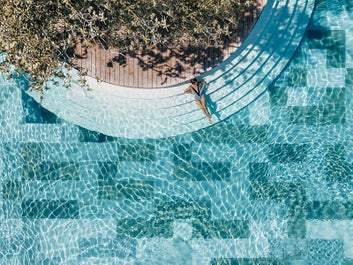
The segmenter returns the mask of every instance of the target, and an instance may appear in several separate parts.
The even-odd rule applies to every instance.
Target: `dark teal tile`
[[[264,182],[260,182],[252,181],[250,188],[250,198],[260,200],[284,200],[286,201],[294,196],[294,197],[298,197],[303,198],[305,193],[305,189],[304,185],[300,183],[280,182],[273,183],[271,182],[266,183]]]
[[[172,201],[168,200],[155,200],[155,211],[156,219],[170,220],[179,219],[187,219],[194,218],[198,219],[209,218],[211,217],[211,203],[208,201],[192,201],[176,200]]]
[[[352,68],[348,68],[346,69],[345,80],[345,84],[346,88],[352,88],[353,86],[353,70]]]
[[[192,218],[195,214],[194,213],[194,206],[195,206],[193,202],[188,202],[180,200],[176,200],[175,203],[174,214],[174,218],[177,219],[188,219]]]
[[[353,203],[351,202],[335,201],[314,201],[307,204],[307,219],[331,220],[339,220],[352,219],[353,217]]]
[[[318,10],[327,10],[327,0],[316,0],[315,3],[315,9]]]
[[[345,88],[334,88],[330,87],[326,89],[326,105],[328,106],[332,105],[338,108],[341,105],[345,106]],[[334,109],[333,107],[332,109]]]
[[[233,263],[232,264],[232,259],[230,258],[212,258],[210,264],[208,265],[232,265]]]
[[[191,144],[175,144],[173,145],[174,155],[174,162],[185,161],[190,161],[191,159],[192,152],[191,151]]]
[[[135,143],[119,144],[117,148],[118,160],[119,161],[128,161],[145,162],[143,161],[151,162],[155,160],[155,146],[154,144],[144,143],[140,143],[139,142]]]
[[[79,127],[79,141],[82,142],[106,142],[106,135],[103,134],[98,132],[89,130],[81,127]]]
[[[117,231],[118,237],[126,237],[137,238],[141,238],[145,237],[152,238],[154,234],[152,229],[153,225],[152,226],[153,219],[149,219],[149,220],[141,218],[137,218],[139,219],[119,219],[117,222]]]
[[[353,0],[346,0],[346,10],[351,11],[353,10]]]
[[[99,182],[99,191],[98,195],[99,199],[123,200],[132,200],[136,201],[141,200],[150,200],[154,198],[154,182],[150,181],[140,181],[136,180],[126,181],[117,181],[113,182],[110,178],[108,181],[109,185],[107,182],[100,179]]]
[[[260,181],[252,181],[249,188],[250,198],[252,200],[270,200],[271,198],[270,194],[273,189],[275,189],[274,186],[274,184]]]
[[[353,259],[347,258],[346,257],[343,263],[343,265],[353,265]]]
[[[115,152],[117,157],[116,161],[111,161],[115,163],[117,162],[128,161],[144,162],[147,161],[147,162],[151,162],[155,160],[155,150],[156,148],[154,143],[148,143],[140,141],[133,141],[129,142],[116,142],[116,144],[114,152]],[[96,140],[91,140],[89,141],[98,142],[103,142],[106,140],[103,140],[98,137]]]
[[[340,182],[349,183],[353,181],[353,165],[345,161],[345,149],[343,144],[336,144],[328,147],[325,155],[326,163],[325,171],[326,175],[326,180],[330,182]]]
[[[320,123],[321,124],[326,125],[324,124],[331,125],[336,124],[341,125],[345,123],[346,119],[346,112],[345,105],[332,104],[325,106],[325,107],[323,111],[322,116]]]
[[[231,170],[232,164],[229,162],[177,162],[179,163],[174,163],[174,167],[173,176],[176,180],[187,181],[229,181],[231,176]]]
[[[25,93],[27,92],[22,91],[22,97],[23,117],[23,121],[26,123],[42,123],[49,124],[58,123],[61,121],[60,120],[56,115],[44,108],[31,97],[30,96]]]
[[[264,162],[265,163],[250,163],[249,170],[250,168],[250,173],[248,178],[250,182],[257,181],[261,183],[266,183],[268,180],[269,175],[268,168],[268,163]]]
[[[97,237],[93,238],[82,239],[79,243],[80,250],[79,255],[80,258],[97,257],[111,257],[126,258],[130,258],[135,257],[136,253],[137,242],[135,239],[125,238],[108,238]]]
[[[60,119],[53,113],[46,109],[42,107],[41,109],[41,113],[40,113],[42,121],[42,122],[47,124],[47,123],[51,124],[55,123],[59,123],[60,121]]]
[[[346,37],[346,35],[345,30],[330,30],[329,33],[328,39],[329,37],[329,39],[327,47],[330,49],[345,49]]]
[[[159,200],[155,202],[155,212],[157,219],[169,220],[180,219],[188,219],[192,217],[194,212],[194,206],[192,202],[190,202],[182,200],[168,201],[163,200]]]
[[[329,35],[329,31],[327,30],[307,30],[307,41],[310,49],[326,49],[328,44],[327,41]]]
[[[250,182],[250,188],[249,186],[251,197],[252,199],[256,199],[265,200],[269,199],[268,190],[269,185],[268,180],[269,175],[268,168],[268,163],[250,163],[250,173],[248,177],[248,179]]]
[[[304,162],[307,156],[308,150],[308,146],[304,144],[289,144],[283,143],[285,144],[277,144],[269,145],[270,150],[269,153],[269,158],[271,162],[279,163],[283,163]]]
[[[299,107],[295,106],[296,107],[289,107],[288,110],[288,117],[289,123],[304,125],[302,124],[309,125],[316,125],[322,123],[322,118],[324,107],[318,106]]]
[[[22,202],[22,212],[23,210],[22,216],[26,218],[34,218],[38,219],[43,218],[48,218],[53,219],[51,218],[69,219],[78,218],[79,212],[79,205],[78,201],[74,200],[67,200],[69,201],[61,200],[28,200]]]
[[[143,238],[150,238],[157,237],[168,238],[172,237],[173,233],[172,226],[172,221],[168,220],[157,219],[153,218],[149,219],[137,218],[139,219],[119,219],[117,222],[117,231],[118,237]]]
[[[267,193],[269,185],[268,180],[268,169],[267,171],[268,166],[267,163],[254,163],[250,164],[250,173],[248,177],[248,178],[250,182],[249,191],[250,189],[251,198],[254,199],[267,200],[269,197],[268,193]]]
[[[23,122],[26,123],[41,123],[41,119],[40,110],[41,108],[39,104],[31,97],[24,91],[22,91],[22,100],[23,118]]]
[[[193,237],[200,238],[208,239],[213,238],[227,239],[242,238],[247,238],[250,236],[250,232],[249,228],[248,221],[238,220],[217,220],[203,219],[205,220],[198,219],[194,219],[192,223],[193,225]]]
[[[346,58],[346,45],[345,47],[346,40],[345,31],[343,30],[330,30],[326,40],[327,54],[327,59],[326,63],[327,67],[332,68],[345,68]]]
[[[41,157],[42,149],[43,148],[41,143],[32,142],[22,143],[22,151],[21,155],[24,160],[25,161],[30,162],[37,163],[41,161]]]
[[[105,183],[101,185],[107,185],[111,184],[111,185],[115,183],[115,180],[119,178],[120,177],[118,174],[118,163],[108,162],[99,162],[98,164],[99,168],[98,177],[99,181],[101,181]]]
[[[20,200],[22,196],[22,192],[21,191],[22,185],[21,181],[17,180],[13,180],[15,181],[4,181],[3,185],[2,186],[2,195],[3,199],[8,200]]]
[[[152,227],[154,235],[154,237],[163,238],[169,238],[173,237],[173,222],[169,220],[159,219],[161,218],[155,218],[153,223],[151,224],[153,225]]]
[[[232,260],[235,260],[231,258],[212,258],[210,263],[208,264],[211,265],[232,265],[236,263],[232,263]]]
[[[25,180],[39,180],[43,181],[48,180],[79,180],[80,174],[79,164],[72,162],[47,162],[33,163],[29,162],[23,164],[23,175]]]
[[[198,201],[194,201],[193,204],[193,218],[196,219],[202,220],[205,219],[210,220],[212,217],[211,205],[211,201],[207,200],[202,200]]]
[[[271,105],[276,106],[286,106],[288,98],[287,88],[283,87],[280,87],[272,86],[268,89],[269,92]]]
[[[60,162],[59,164],[58,162],[60,172],[59,173],[59,179],[64,180],[79,180],[81,172],[80,171],[80,167],[79,163],[73,162]]]
[[[40,179],[40,174],[37,173],[40,172],[40,163],[27,162],[22,165],[23,177],[26,180],[35,180]]]
[[[314,9],[311,15],[311,19],[310,19],[308,24],[307,29],[326,29],[328,24],[328,17],[326,14],[325,9],[327,9],[327,5],[326,0],[322,0],[321,2],[326,2],[321,4],[320,3],[320,8],[314,8]],[[303,39],[303,43],[307,41],[307,37],[306,35]]]
[[[308,44],[310,49],[345,49],[345,31],[343,30],[308,30],[307,33],[307,38]]]
[[[305,87],[307,84],[307,69],[299,68],[291,68],[289,71],[288,84],[289,86],[296,87]]]
[[[236,125],[224,123],[219,123],[215,125],[202,130],[200,130],[191,134],[195,142],[208,143],[216,143],[214,144],[223,143],[227,144],[250,143],[262,143],[267,140],[268,132],[268,126],[262,125],[256,125],[252,126],[248,125]]]
[[[170,200],[155,200],[155,205],[154,207],[156,218],[161,218],[165,220],[174,220],[175,218],[174,212],[176,205],[175,207],[175,202]]]
[[[279,260],[272,258],[212,258],[210,264],[211,265],[286,265],[289,264],[285,262],[278,259]]]
[[[305,124],[306,122],[307,116],[306,109],[305,107],[301,107],[295,106],[293,107],[288,107],[287,109],[288,115],[288,119],[289,123],[300,124]]]
[[[345,47],[337,47],[333,48],[329,48],[327,51],[327,53],[326,66],[329,68],[345,68],[346,62],[346,51]]]

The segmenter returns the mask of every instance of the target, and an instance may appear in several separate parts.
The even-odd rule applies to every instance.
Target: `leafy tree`
[[[13,64],[16,71],[23,71],[30,74],[33,86],[39,90],[43,89],[42,85],[51,75],[62,73],[58,69],[74,66],[74,58],[80,55],[75,54],[75,47],[79,45],[86,47],[93,45],[102,45],[105,49],[116,48],[122,51],[133,51],[161,46],[174,47],[221,45],[232,37],[232,33],[237,29],[239,21],[246,9],[256,1],[254,0],[118,0],[0,0],[0,50],[6,51],[6,62],[1,64],[0,71],[7,71],[9,63]]]

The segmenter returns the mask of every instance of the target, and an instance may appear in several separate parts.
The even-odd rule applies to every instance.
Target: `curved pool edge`
[[[55,86],[51,80],[46,85],[52,88],[45,92],[42,102],[37,92],[27,92],[45,108],[62,118],[81,127],[115,137],[132,138],[162,138],[192,132],[210,126],[191,98],[182,94],[185,82],[171,87],[152,89],[128,88],[97,81],[93,77],[85,77],[90,89],[83,87],[79,82],[73,81],[70,88],[63,86]],[[226,106],[219,113],[220,119],[214,120],[214,124],[230,116],[249,104],[265,91],[270,84],[282,72],[300,43],[313,10],[314,0],[299,0],[295,2],[285,1],[269,1],[255,26],[241,47],[227,60],[217,67],[201,76],[209,83],[216,83],[207,92],[211,95],[211,99],[220,105]],[[292,29],[300,21],[300,30],[295,29],[293,35],[288,31],[287,38],[288,44],[282,52],[280,47],[271,47],[271,35],[266,35],[268,39],[263,38],[262,29],[267,26],[271,30],[271,21],[275,26],[282,21],[273,21],[276,13],[282,12],[288,6],[293,6],[293,12],[288,14],[291,19],[285,29]],[[261,64],[262,69],[256,68],[260,59],[252,58],[256,51],[274,65],[268,69],[265,63]],[[232,76],[246,75],[252,68],[256,69],[251,80],[240,81]],[[226,92],[233,93],[235,100],[231,101],[223,99]],[[282,28],[277,27],[277,34],[286,35]],[[306,5],[304,9],[296,8],[302,4]],[[269,53],[269,48],[279,51]],[[74,70],[71,75],[76,75]],[[224,86],[223,90],[218,88]],[[294,37],[288,38],[289,35]],[[238,85],[234,87],[234,83]]]

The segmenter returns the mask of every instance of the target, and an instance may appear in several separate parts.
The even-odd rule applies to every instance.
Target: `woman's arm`
[[[184,93],[188,94],[192,94],[191,90],[192,88],[193,87],[189,86],[184,90]]]

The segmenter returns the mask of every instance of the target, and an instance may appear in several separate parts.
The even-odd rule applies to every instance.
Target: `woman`
[[[191,80],[191,84],[184,90],[184,93],[189,94],[193,94],[194,96],[195,101],[204,113],[208,119],[209,123],[212,124],[211,115],[207,109],[206,105],[206,101],[205,96],[203,93],[204,88],[206,83],[205,81],[198,82],[196,78],[195,78]]]

